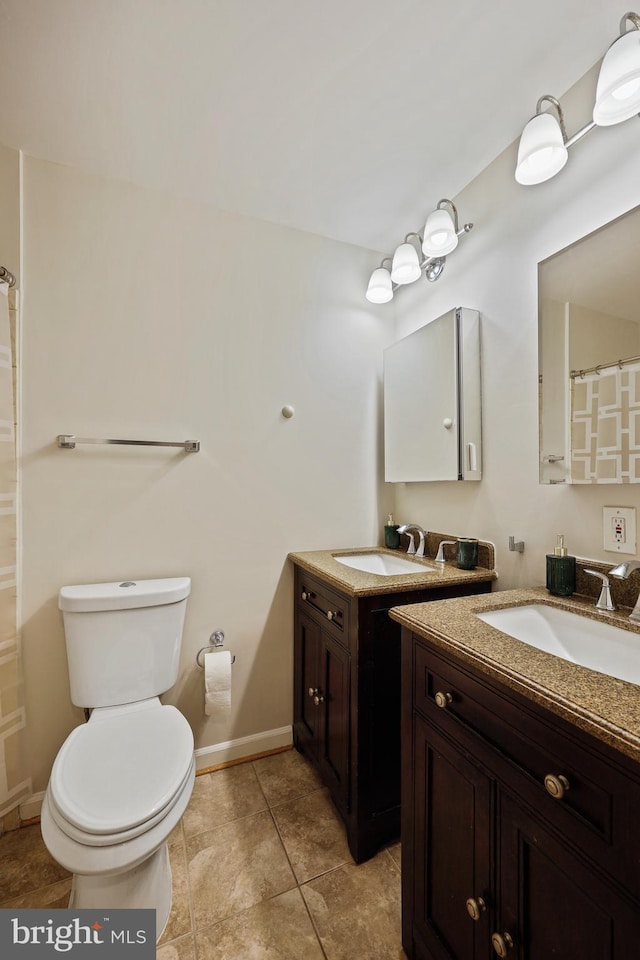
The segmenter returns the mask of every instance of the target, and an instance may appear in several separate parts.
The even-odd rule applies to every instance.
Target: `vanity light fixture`
[[[424,274],[428,282],[435,282],[441,275],[445,265],[447,255],[457,246],[459,238],[473,229],[473,223],[467,223],[459,228],[457,210],[452,201],[444,199],[439,201],[436,209],[427,218],[424,237],[416,232],[408,233],[403,241],[397,248],[393,257],[385,257],[379,266],[372,272],[366,292],[366,299],[372,303],[385,303],[390,301],[397,287],[414,282]],[[442,208],[447,204],[454,213]],[[432,254],[427,253],[427,249],[436,251]],[[390,271],[384,264],[391,263]],[[421,257],[420,250],[426,255]]]
[[[515,175],[517,182],[527,185],[543,182],[551,178],[563,168],[568,158],[567,139],[563,113],[559,101],[550,95],[544,95],[538,100],[534,117],[526,124],[520,139],[516,171]],[[557,109],[558,120],[549,112],[543,112],[542,107],[545,100]]]
[[[630,11],[620,20],[620,36],[610,45],[601,65],[592,120],[568,139],[560,103],[550,95],[545,95],[538,100],[535,116],[526,124],[520,139],[515,176],[517,182],[526,185],[541,183],[555,176],[567,163],[568,149],[596,126],[609,126],[631,118],[640,112],[640,16]],[[543,101],[547,101],[557,110],[558,120],[551,112],[542,110]]]
[[[393,257],[391,273],[391,280],[398,285],[402,285],[414,282],[421,276],[421,268],[417,250],[415,246],[409,240],[415,237],[420,241],[421,239],[417,233],[409,233],[405,238],[404,242],[397,247]]]
[[[424,238],[422,242],[422,250],[427,257],[440,257],[445,256],[454,250],[458,243],[458,220],[457,209],[451,200],[443,199],[438,202],[436,209],[428,215],[424,230]],[[446,204],[450,206],[454,216],[442,206]]]
[[[389,302],[393,297],[393,287],[390,272],[384,265],[387,262],[392,263],[391,257],[387,257],[382,260],[381,265],[372,272],[366,293],[366,298],[369,302],[378,304]]]
[[[613,125],[631,118],[640,112],[640,16],[632,12],[628,12],[621,18],[618,38],[612,43],[604,57],[597,82],[596,101],[593,113],[593,121],[600,126]],[[626,28],[628,20],[632,25],[631,29]]]

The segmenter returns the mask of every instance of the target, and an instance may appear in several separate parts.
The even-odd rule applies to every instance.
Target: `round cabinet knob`
[[[341,615],[342,615],[340,611],[327,611],[326,615],[328,620],[331,621],[335,620],[341,617]]]
[[[309,697],[313,697],[317,694],[318,690],[318,688],[309,687],[308,692]]]
[[[548,793],[555,799],[562,799],[567,791],[571,788],[568,779],[562,775],[547,774],[544,779],[544,785]]]
[[[302,591],[301,596],[302,600],[305,601],[308,599],[309,595],[306,591]]]
[[[317,694],[313,697],[314,703],[317,707],[320,703],[324,702],[324,698],[321,694]]]
[[[326,615],[328,620],[331,621],[334,619],[334,613],[331,611],[327,611]]]
[[[445,429],[449,430],[453,426],[453,422],[452,418],[448,417],[444,418],[442,422]]]
[[[513,946],[513,941],[510,935],[505,932],[504,934],[494,933],[491,938],[491,942],[494,950],[498,957],[503,958],[507,958],[509,949]]]
[[[453,700],[453,695],[449,692],[444,692],[438,691],[435,695],[435,701],[438,707],[442,709],[446,709]]]
[[[481,915],[486,909],[486,903],[482,898],[478,897],[479,898],[469,898],[466,902],[466,908],[468,913],[472,920],[477,921],[480,919]]]

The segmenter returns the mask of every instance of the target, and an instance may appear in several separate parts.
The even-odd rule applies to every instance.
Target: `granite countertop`
[[[387,593],[396,593],[476,582],[486,582],[497,578],[496,570],[479,567],[471,571],[459,569],[454,562],[435,563],[427,558],[422,560],[413,556],[406,558],[406,552],[379,547],[367,547],[332,550],[322,550],[291,553],[287,556],[291,561],[336,589],[350,596],[369,596]],[[334,557],[363,553],[383,553],[412,560],[426,568],[424,574],[404,574],[385,576],[364,572],[337,562]]]
[[[543,706],[635,760],[640,762],[640,686],[605,675],[546,653],[513,638],[477,618],[476,613],[518,605],[541,603],[578,613],[599,621],[604,617],[595,610],[593,599],[576,596],[565,599],[553,597],[542,587],[507,591],[428,603],[412,604],[392,608],[389,616],[419,635],[426,637],[445,652],[450,652],[488,677],[500,681],[518,693]],[[628,621],[628,608],[605,615],[607,622],[636,634],[640,646],[640,628]]]

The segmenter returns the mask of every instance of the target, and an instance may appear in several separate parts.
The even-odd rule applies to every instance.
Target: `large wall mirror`
[[[538,283],[539,309],[539,396],[540,482],[586,484],[619,483],[640,483],[640,206],[632,210],[539,264]]]

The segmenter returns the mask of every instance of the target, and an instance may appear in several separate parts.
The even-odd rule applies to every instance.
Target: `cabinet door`
[[[350,732],[350,657],[347,651],[323,631],[321,635],[318,681],[320,702],[319,706],[318,759],[324,779],[329,787],[336,802],[345,812],[349,810]]]
[[[491,807],[492,781],[421,717],[415,715],[414,740],[415,757],[414,778],[414,927],[433,960],[488,960],[491,956],[491,883],[490,864],[492,837],[491,830]],[[486,908],[475,922],[465,906],[468,899],[484,903]]]
[[[297,617],[295,665],[294,716],[294,726],[297,746],[309,755],[316,757],[321,713],[315,699],[319,694],[319,664],[321,640],[320,626],[302,611],[298,609]]]
[[[500,797],[499,876],[499,912],[496,933],[503,937],[507,933],[514,943],[505,951],[509,960],[545,960],[555,957],[571,960],[627,960],[638,955],[640,940],[640,911],[604,882],[509,796]]]

